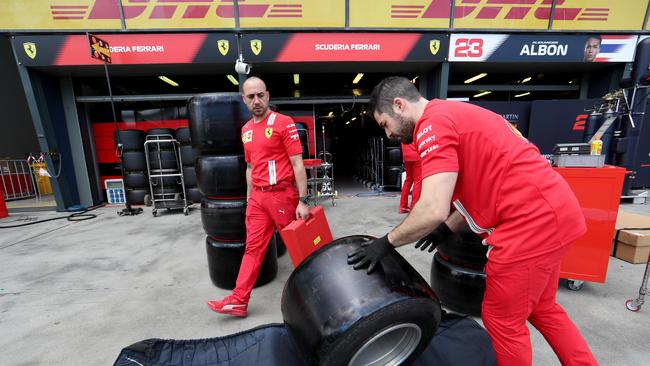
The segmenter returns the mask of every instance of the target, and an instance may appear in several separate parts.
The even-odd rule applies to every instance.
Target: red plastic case
[[[279,232],[284,242],[294,267],[296,267],[307,257],[312,253],[321,247],[331,242],[333,238],[322,206],[316,206],[310,210],[310,217],[306,220],[295,220]]]

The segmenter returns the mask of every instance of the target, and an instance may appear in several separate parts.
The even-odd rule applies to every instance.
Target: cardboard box
[[[612,249],[613,253],[617,258],[633,263],[646,263],[650,249],[650,216],[630,213],[620,210],[619,211],[616,224],[617,235],[615,235],[616,242]]]
[[[615,257],[634,264],[646,263],[648,261],[648,257],[650,253],[650,246],[634,246],[630,245],[620,242],[616,246],[616,250]]]

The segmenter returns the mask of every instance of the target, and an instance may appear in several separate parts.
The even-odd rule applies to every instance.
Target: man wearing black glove
[[[415,248],[419,248],[422,252],[429,246],[428,252],[430,253],[440,244],[447,240],[453,233],[447,224],[443,222],[432,232],[421,239],[416,243]]]
[[[532,366],[532,350],[527,320],[545,337],[563,365],[598,365],[576,326],[555,299],[562,259],[572,245],[586,230],[584,215],[578,201],[566,181],[553,170],[537,149],[500,115],[471,104],[444,100],[426,100],[408,79],[401,77],[389,77],[380,82],[371,93],[369,111],[388,137],[416,147],[422,168],[422,187],[420,198],[404,221],[385,236],[375,240],[352,253],[349,260],[358,269],[367,266],[371,273],[391,248],[419,241],[417,247],[431,251],[464,222],[477,234],[481,236],[489,249],[486,267],[486,285],[481,311],[483,323],[491,338],[499,366]],[[456,211],[450,214],[452,203]]]
[[[355,270],[357,270],[368,266],[367,273],[369,274],[373,272],[380,262],[382,258],[386,256],[393,247],[388,240],[388,234],[382,237],[362,244],[362,247],[353,251],[348,254],[348,264],[351,264]]]

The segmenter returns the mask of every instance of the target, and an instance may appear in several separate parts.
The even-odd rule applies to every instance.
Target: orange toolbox
[[[296,267],[307,257],[312,253],[321,247],[331,242],[333,238],[322,206],[316,206],[310,210],[310,217],[306,220],[295,220],[281,230],[280,234],[284,242],[294,267]]]

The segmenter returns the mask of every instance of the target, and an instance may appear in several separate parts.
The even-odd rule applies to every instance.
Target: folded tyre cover
[[[192,366],[245,366],[256,365],[279,366],[306,366],[306,361],[298,352],[298,348],[293,344],[285,326],[281,324],[269,324],[238,333],[222,337],[192,340],[173,340],[151,339],[138,342],[122,349],[113,366],[132,366],[136,365],[159,366],[177,365]],[[495,355],[487,332],[472,318],[448,314],[444,314],[433,339],[413,365],[418,366],[432,365],[441,366],[489,366],[496,365]]]

